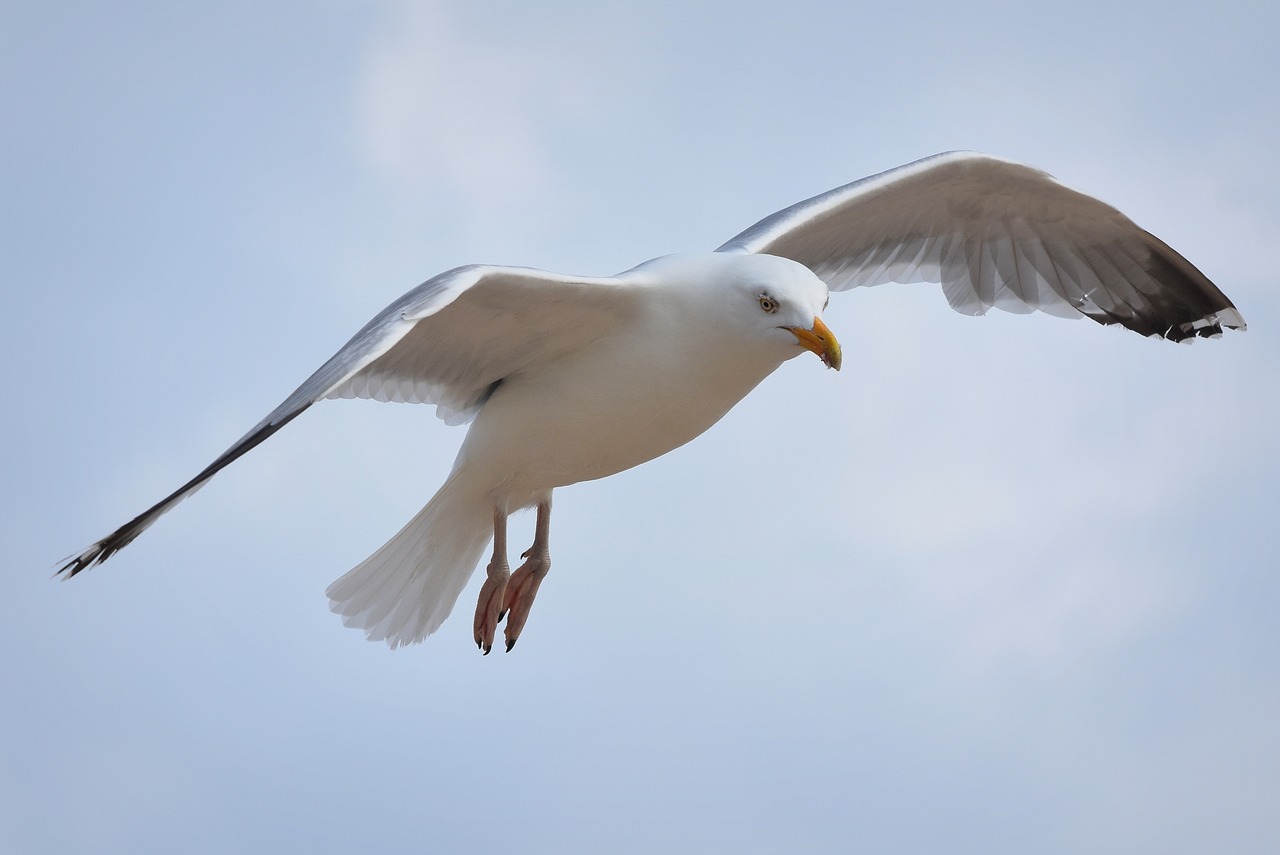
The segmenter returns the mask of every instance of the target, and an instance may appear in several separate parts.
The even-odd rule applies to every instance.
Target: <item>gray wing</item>
[[[618,279],[592,279],[562,276],[532,269],[474,265],[439,274],[401,297],[364,326],[350,341],[249,432],[192,479],[105,538],[65,561],[58,572],[69,577],[104,561],[129,544],[163,514],[204,485],[216,473],[268,438],[314,403],[325,398],[355,397],[436,404],[440,416],[452,424],[469,420],[504,378],[547,362],[579,348],[607,334],[627,309],[626,288]]]
[[[993,307],[1015,312],[1043,311],[1065,317],[1087,316],[1102,324],[1119,324],[1142,334],[1176,340],[1221,334],[1223,328],[1245,329],[1244,320],[1228,298],[1185,258],[1109,205],[1063,185],[1045,173],[1024,165],[967,151],[940,154],[837,188],[772,214],[723,245],[718,251],[763,253],[787,257],[808,266],[834,290],[892,282],[939,282],[952,308],[976,316]]]

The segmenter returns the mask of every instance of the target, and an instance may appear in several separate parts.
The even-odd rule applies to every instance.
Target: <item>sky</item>
[[[1,345],[10,390],[0,424],[6,618],[0,625],[0,846],[11,852],[810,852],[1267,853],[1280,850],[1280,575],[1276,569],[1280,351],[1273,247],[1280,225],[1278,6],[1264,2],[1179,6],[1153,3],[793,3],[61,2],[11,0],[0,7]],[[424,407],[344,400],[320,404],[224,472],[108,563],[67,582],[51,580],[56,564],[172,491],[253,425],[383,306],[424,279],[463,262],[494,262],[605,276],[660,254],[713,248],[771,211],[865,175],[946,149],[974,149],[1031,163],[1115,205],[1188,257],[1237,302],[1250,330],[1184,346],[1045,315],[961,317],[932,286],[885,286],[836,295],[825,318],[845,346],[844,371],[793,359],[702,438],[636,470],[556,492],[552,569],[515,652],[481,658],[469,637],[478,574],[443,628],[423,644],[393,652],[344,627],[327,609],[324,587],[387,540],[435,492],[463,437]],[[512,548],[532,537],[527,514],[513,521]]]

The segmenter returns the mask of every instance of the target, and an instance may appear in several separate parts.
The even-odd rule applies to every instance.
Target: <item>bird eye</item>
[[[761,294],[758,299],[761,308],[764,312],[772,314],[778,310],[779,306],[779,302],[767,294]]]

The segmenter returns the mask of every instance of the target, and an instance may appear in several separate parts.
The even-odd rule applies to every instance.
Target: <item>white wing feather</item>
[[[444,420],[455,424],[468,420],[502,379],[522,370],[545,363],[606,335],[629,308],[628,289],[619,279],[569,277],[526,268],[473,265],[444,272],[412,290],[383,310],[254,428],[183,486],[109,535],[63,563],[59,571],[70,577],[111,557],[182,500],[193,494],[219,471],[252,449],[320,399],[341,397],[364,397],[387,401],[415,401],[435,404]]]
[[[940,283],[952,308],[975,316],[995,307],[1014,312],[1042,311],[1064,317],[1086,316],[1106,325],[1116,323],[1141,333],[1176,340],[1220,334],[1223,328],[1245,328],[1241,315],[1220,290],[1183,257],[1109,205],[1066,186],[1041,171],[1013,162],[970,152],[953,152],[930,157],[829,191],[771,215],[724,244],[718,251],[764,253],[791,258],[811,268],[834,290],[892,282]]]

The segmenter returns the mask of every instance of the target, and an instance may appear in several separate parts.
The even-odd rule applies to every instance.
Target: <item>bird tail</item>
[[[363,630],[369,640],[384,640],[392,649],[422,641],[445,621],[492,537],[492,509],[489,503],[469,490],[454,474],[409,523],[371,556],[330,585],[326,591],[332,611],[342,617],[344,625]]]

